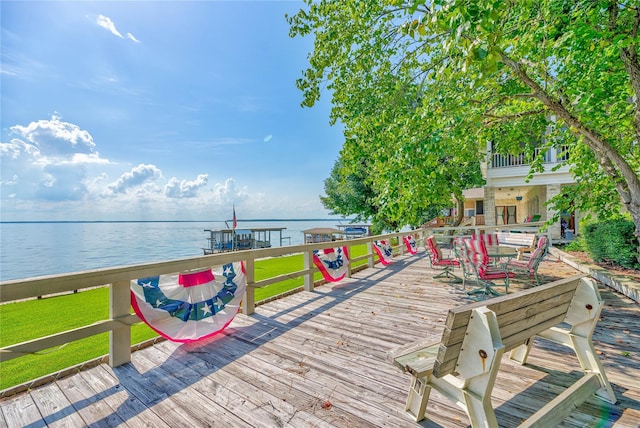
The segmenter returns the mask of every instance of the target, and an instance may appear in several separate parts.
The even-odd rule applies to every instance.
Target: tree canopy
[[[289,18],[292,36],[314,35],[314,48],[309,57],[309,66],[297,83],[303,94],[303,106],[313,106],[325,90],[331,94],[333,105],[331,120],[345,125],[345,143],[340,157],[345,169],[366,159],[379,210],[399,223],[412,224],[416,206],[438,202],[470,185],[472,180],[450,181],[463,175],[474,176],[469,166],[481,158],[481,151],[489,140],[502,152],[534,152],[534,145],[569,146],[569,163],[578,184],[571,189],[573,205],[580,209],[612,214],[623,205],[631,214],[640,237],[640,64],[638,60],[640,15],[638,1],[612,0],[533,0],[511,1],[437,0],[429,1],[377,0],[307,1],[304,9]],[[540,160],[533,160],[532,170],[541,169]],[[563,198],[555,198],[556,208],[562,208]]]

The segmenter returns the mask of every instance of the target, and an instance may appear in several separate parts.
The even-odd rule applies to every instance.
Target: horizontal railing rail
[[[526,233],[545,234],[549,237],[549,242],[553,242],[549,230],[543,231],[543,226],[547,223],[543,221],[515,224],[493,225],[494,226],[483,225],[448,227],[428,227],[423,230],[426,235],[433,234],[440,243],[446,244],[450,244],[453,239],[457,237],[467,237],[473,234],[500,232],[508,231]]]
[[[397,240],[397,245],[393,246],[395,253],[403,254],[404,250],[403,237],[410,234],[415,235],[417,241],[424,237],[424,229],[417,230],[322,243],[309,244],[221,253],[161,262],[124,266],[72,273],[0,282],[0,303],[5,303],[97,287],[109,286],[109,319],[98,321],[92,324],[0,348],[0,362],[37,353],[41,351],[99,334],[109,332],[109,353],[107,359],[112,367],[129,362],[131,357],[131,326],[141,321],[136,314],[131,314],[130,301],[130,282],[136,279],[165,274],[172,274],[217,266],[240,261],[244,262],[247,281],[246,291],[242,303],[242,312],[249,315],[255,311],[255,288],[263,288],[293,278],[304,277],[303,290],[312,291],[314,286],[314,275],[318,270],[313,263],[313,250],[343,246],[351,247],[365,244],[367,248],[366,254],[351,259],[351,264],[357,261],[366,260],[369,267],[373,267],[377,256],[373,250],[373,242],[377,240]],[[304,254],[304,265],[302,270],[283,273],[270,278],[255,281],[255,260],[297,254]]]
[[[511,154],[491,153],[491,158],[490,167],[493,168],[516,167],[521,166],[529,166],[532,160],[528,158],[525,152],[513,155]],[[568,146],[562,146],[553,148],[539,147],[534,149],[534,157],[537,158],[542,157],[542,164],[549,164],[567,161],[569,158]]]

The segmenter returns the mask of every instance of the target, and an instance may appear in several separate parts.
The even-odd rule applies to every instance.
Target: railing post
[[[399,247],[399,254],[400,256],[404,255],[404,247],[405,245],[403,240],[404,236],[402,235],[397,235]]]
[[[244,262],[245,264],[245,273],[247,285],[245,291],[243,299],[242,309],[242,313],[246,315],[254,314],[255,310],[255,288],[251,285],[255,283],[255,263],[254,259],[249,259]]]
[[[374,267],[374,262],[373,245],[373,241],[371,240],[370,239],[367,243],[368,264],[369,269]]]
[[[131,326],[124,324],[109,331],[110,338],[109,351],[109,363],[111,367],[116,367],[131,361]],[[110,290],[110,318],[115,319],[119,317],[128,316],[130,313],[130,285],[129,281],[119,281],[111,284],[109,288]]]
[[[347,270],[345,275],[347,278],[351,278],[352,270],[352,265],[350,260],[349,263],[347,267]],[[352,247],[347,245],[347,247],[346,245],[347,251],[350,257],[352,257]]]
[[[309,250],[303,253],[304,261],[304,270],[311,270],[311,272],[304,276],[304,291],[314,291],[314,275],[312,267],[313,267],[313,250]]]

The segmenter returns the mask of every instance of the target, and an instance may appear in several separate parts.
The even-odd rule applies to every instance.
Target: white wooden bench
[[[526,252],[532,252],[535,250],[536,240],[536,233],[524,233],[502,232],[496,232],[498,245],[512,247],[516,249],[518,253],[517,260],[522,260],[522,255]]]
[[[423,420],[432,387],[465,410],[473,427],[499,427],[491,401],[491,395],[503,354],[510,350],[510,359],[524,365],[536,335],[571,348],[577,354],[584,376],[529,418],[521,427],[554,427],[570,414],[572,410],[594,394],[608,402],[615,403],[616,398],[592,343],[592,335],[603,305],[596,283],[583,276],[575,276],[524,291],[454,308],[449,311],[443,336],[439,343],[427,345],[423,340],[403,346],[390,355],[390,360],[401,369],[410,373],[412,377],[405,409],[418,421]]]

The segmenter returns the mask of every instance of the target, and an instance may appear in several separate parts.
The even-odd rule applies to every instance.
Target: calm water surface
[[[224,222],[80,222],[58,223],[0,223],[0,280],[20,279],[44,275],[67,273],[94,269],[170,260],[203,255],[202,249],[207,243],[205,229],[225,228]],[[285,221],[274,220],[255,222],[239,222],[238,228],[251,227],[287,227],[282,233],[282,237],[290,237],[290,244],[295,245],[303,243],[302,230],[317,227],[335,227],[339,220]],[[278,232],[271,232],[272,246],[280,246]]]

